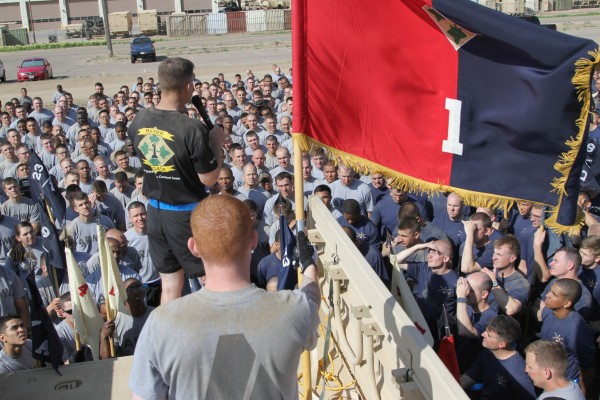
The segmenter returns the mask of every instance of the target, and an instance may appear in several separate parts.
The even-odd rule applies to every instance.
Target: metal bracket
[[[384,336],[384,332],[374,320],[369,318],[367,320],[367,318],[361,321],[361,329],[363,333],[367,336]]]
[[[329,268],[329,275],[330,279],[343,281],[344,280],[348,280],[348,278],[346,274],[342,268]]]
[[[360,306],[356,306],[352,307],[351,311],[353,316],[357,319],[367,318],[371,317],[370,308],[370,307],[362,305]]]

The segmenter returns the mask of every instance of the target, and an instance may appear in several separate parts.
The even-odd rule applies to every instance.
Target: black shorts
[[[176,272],[183,268],[186,276],[191,277],[203,276],[205,274],[202,260],[192,255],[187,246],[188,240],[192,235],[190,223],[191,211],[173,211],[161,209],[148,205],[147,214],[147,232],[149,244],[149,254],[159,273],[163,273],[167,274]]]

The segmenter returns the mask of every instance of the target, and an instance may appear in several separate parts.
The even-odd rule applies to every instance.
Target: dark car
[[[152,61],[156,61],[156,54],[154,45],[152,40],[148,37],[142,36],[133,39],[130,45],[130,53],[131,63],[135,63],[137,59],[149,59]]]
[[[17,75],[18,82],[21,82],[31,80],[40,80],[51,79],[53,76],[52,68],[49,62],[44,58],[30,58],[23,60],[18,68]]]

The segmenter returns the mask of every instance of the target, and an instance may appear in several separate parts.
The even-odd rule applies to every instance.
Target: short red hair
[[[249,251],[249,242],[253,237],[253,222],[248,208],[243,202],[232,196],[226,195],[213,195],[201,201],[193,211],[190,222],[194,239],[198,253],[205,262],[212,263],[225,263],[236,259],[243,254]]]

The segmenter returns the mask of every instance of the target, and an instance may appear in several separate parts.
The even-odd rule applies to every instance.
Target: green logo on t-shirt
[[[154,173],[161,172],[170,172],[175,170],[174,165],[165,165],[175,154],[168,145],[166,141],[173,141],[173,135],[165,131],[155,128],[141,128],[138,133],[141,136],[145,136],[140,142],[138,147],[144,157],[143,163],[151,167]]]

